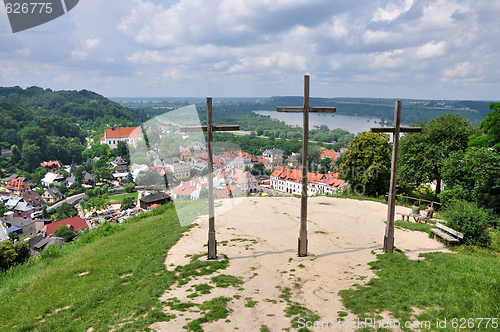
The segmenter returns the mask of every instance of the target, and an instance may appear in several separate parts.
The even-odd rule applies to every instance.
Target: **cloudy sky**
[[[10,28],[5,8],[0,5],[0,86],[38,86],[55,89],[89,89],[109,97],[269,97],[275,95],[302,95],[303,74],[311,75],[311,95],[319,97],[378,97],[440,99],[500,100],[500,23],[500,0],[400,0],[383,1],[361,0],[81,0],[79,4],[66,15],[36,28],[13,34]]]

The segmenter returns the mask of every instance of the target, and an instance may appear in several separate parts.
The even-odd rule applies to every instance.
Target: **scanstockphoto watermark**
[[[377,329],[381,328],[388,329],[400,328],[413,329],[436,329],[436,330],[449,328],[458,329],[477,329],[486,328],[498,329],[499,325],[498,318],[466,318],[440,319],[425,321],[421,321],[417,320],[413,321],[402,321],[391,319],[387,320],[379,320],[370,318],[366,318],[363,320],[343,321],[333,318],[328,321],[308,321],[303,318],[299,318],[297,321],[299,328],[323,329],[328,328],[337,329],[335,328],[352,329],[372,328]]]
[[[7,13],[13,33],[15,33],[29,29],[44,24],[57,18],[65,14],[74,8],[78,4],[79,0],[50,0],[46,1],[20,0],[4,0],[5,9]]]

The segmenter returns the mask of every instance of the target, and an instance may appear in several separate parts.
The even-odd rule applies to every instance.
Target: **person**
[[[427,204],[427,210],[425,210],[425,216],[424,216],[421,218],[426,220],[432,218],[433,216],[434,211],[430,204]]]
[[[410,213],[413,215],[416,215],[414,218],[416,222],[420,222],[421,221],[420,208],[420,203],[417,201],[415,201],[413,207],[412,205],[412,209]]]

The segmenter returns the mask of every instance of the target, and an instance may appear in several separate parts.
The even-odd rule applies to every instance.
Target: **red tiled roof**
[[[339,155],[336,151],[332,150],[324,150],[321,155],[320,158],[324,159],[328,158],[333,159],[337,159]]]
[[[180,154],[181,157],[186,156],[192,156],[192,155],[189,151],[185,150],[186,151],[182,151]]]
[[[77,216],[51,223],[43,227],[40,231],[47,233],[48,235],[52,235],[53,233],[57,228],[57,227],[62,225],[65,226],[71,225],[73,229],[73,231],[76,231],[81,229],[88,228],[88,226],[85,220]]]
[[[40,163],[41,167],[46,168],[52,168],[56,167],[57,168],[61,168],[61,166],[58,161],[49,161],[51,162],[46,162]]]
[[[110,129],[105,129],[105,138],[117,138],[136,137],[141,137],[143,136],[141,127],[120,127],[122,128]]]
[[[19,191],[28,190],[29,188],[21,179],[17,178],[16,179],[12,179],[6,186],[6,189],[14,191]]]

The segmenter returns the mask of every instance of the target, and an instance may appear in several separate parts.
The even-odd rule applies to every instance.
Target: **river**
[[[323,113],[310,113],[309,118],[309,130],[314,129],[315,126],[327,125],[331,129],[341,128],[355,134],[364,131],[369,131],[371,127],[384,127],[379,123],[381,119],[374,117],[366,117],[352,116]],[[270,116],[271,118],[283,121],[287,124],[302,127],[303,121],[303,115],[300,113],[279,113],[276,111],[254,111],[255,113],[266,116]]]

